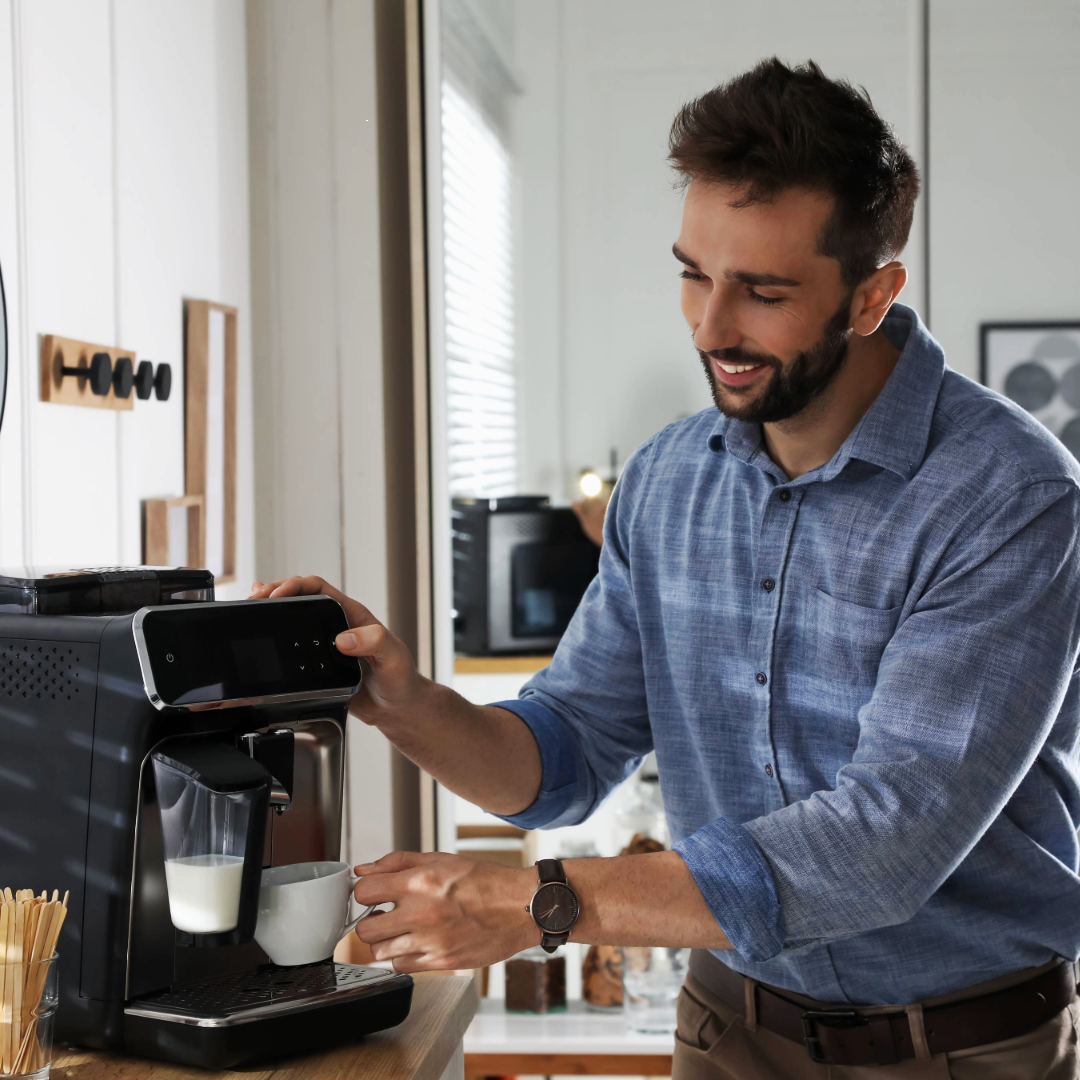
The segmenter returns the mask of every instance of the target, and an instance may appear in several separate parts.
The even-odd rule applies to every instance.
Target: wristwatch
[[[532,916],[537,926],[543,931],[542,948],[549,953],[568,941],[569,933],[577,921],[580,913],[580,905],[577,895],[568,883],[560,859],[543,859],[536,862],[539,881],[538,887],[526,909]]]

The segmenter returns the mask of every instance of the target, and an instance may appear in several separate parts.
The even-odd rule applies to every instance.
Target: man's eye
[[[679,276],[684,279],[695,281],[699,281],[704,279],[704,275],[692,271],[688,269],[683,269]]]
[[[747,290],[751,298],[757,302],[766,305],[774,305],[780,303],[783,299],[783,297],[766,297],[757,293],[752,289]]]

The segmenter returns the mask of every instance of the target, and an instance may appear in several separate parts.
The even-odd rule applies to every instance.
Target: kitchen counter
[[[56,1048],[51,1074],[55,1080],[196,1080],[211,1080],[215,1077],[241,1077],[247,1080],[339,1080],[351,1077],[380,1080],[461,1080],[464,1072],[462,1038],[477,1009],[473,979],[457,976],[417,975],[410,1015],[400,1026],[367,1036],[360,1042],[324,1053],[294,1058],[284,1062],[247,1067],[242,1071],[215,1072],[97,1051]]]
[[[642,1034],[631,1030],[621,1010],[603,1013],[589,1011],[581,1001],[571,1001],[566,1011],[539,1015],[507,1013],[502,1000],[484,999],[464,1039],[465,1073],[468,1077],[534,1075],[671,1076],[674,1036]]]

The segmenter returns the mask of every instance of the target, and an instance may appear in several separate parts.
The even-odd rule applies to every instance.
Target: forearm
[[[354,890],[358,903],[374,905],[392,903],[393,911],[363,920],[355,931],[379,960],[390,960],[398,971],[441,970],[483,966],[500,961],[541,942],[542,933],[527,910],[538,884],[536,868],[511,869],[455,854],[394,852],[375,863],[356,867],[361,879]],[[705,903],[685,863],[676,851],[653,854],[563,861],[567,879],[580,898],[581,916],[570,933],[570,941],[586,943],[725,949],[733,947]]]
[[[509,817],[527,808],[537,798],[542,778],[541,758],[536,742],[527,725],[512,713],[502,709],[472,704],[452,689],[422,678],[414,699],[400,708],[381,711],[372,721],[399,750],[448,789],[491,813]]]
[[[581,899],[581,914],[570,938],[584,943],[724,949],[733,947],[710,911],[684,860],[677,852],[666,851],[651,854],[567,860],[563,862],[568,881]]]

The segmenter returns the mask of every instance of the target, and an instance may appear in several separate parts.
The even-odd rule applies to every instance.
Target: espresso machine
[[[333,641],[348,625],[339,603],[325,596],[213,603],[213,582],[207,571],[83,570],[61,576],[0,572],[0,874],[12,886],[70,890],[69,911],[58,945],[61,994],[56,1037],[71,1043],[218,1069],[329,1047],[402,1022],[410,1009],[413,980],[396,972],[333,962],[277,968],[253,940],[263,867],[340,858],[346,712],[361,679],[359,662],[338,652]]]

